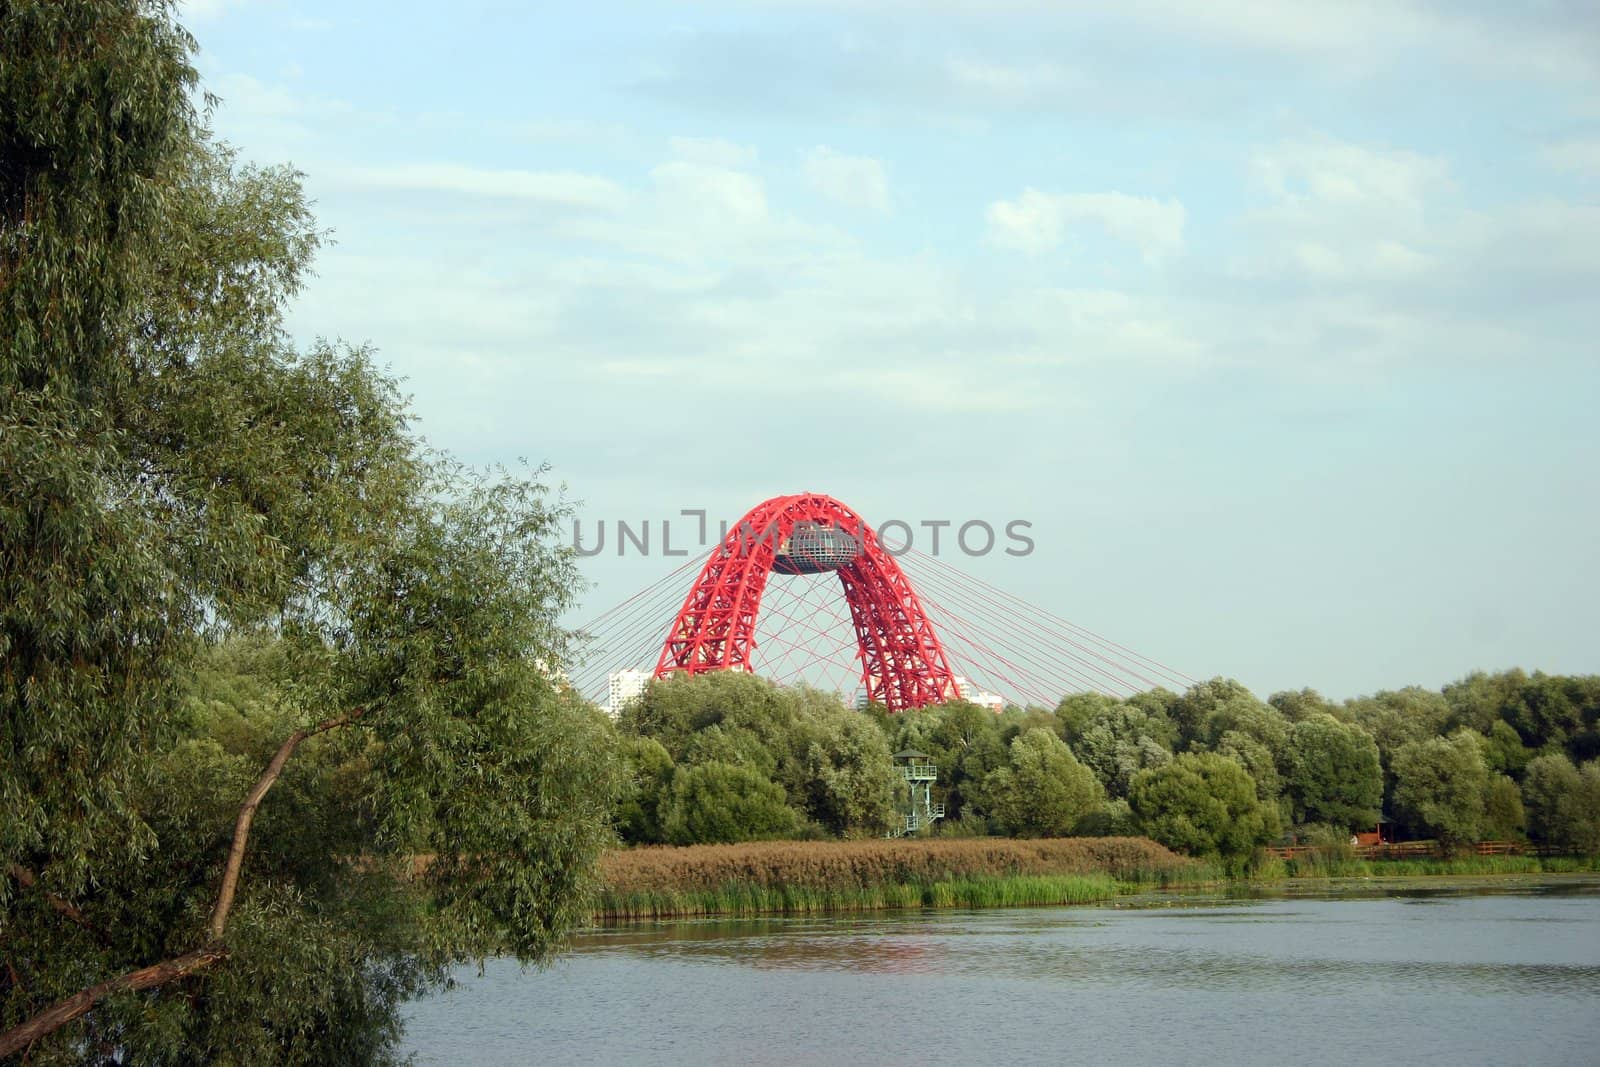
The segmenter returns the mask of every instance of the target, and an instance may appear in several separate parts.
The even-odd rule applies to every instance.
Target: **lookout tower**
[[[892,758],[898,772],[908,786],[908,804],[902,811],[902,826],[891,832],[891,836],[901,836],[915,833],[944,817],[944,805],[931,802],[931,787],[937,777],[937,766],[928,754],[917,750],[908,749],[894,754]]]

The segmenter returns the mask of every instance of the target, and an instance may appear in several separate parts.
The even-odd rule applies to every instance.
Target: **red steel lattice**
[[[862,683],[870,700],[897,712],[959,697],[954,671],[934,628],[907,577],[864,520],[836,499],[816,493],[771,498],[749,511],[711,553],[670,628],[654,673],[660,679],[677,672],[698,673],[717,670],[752,670],[756,623],[766,585],[774,567],[805,567],[800,574],[834,570],[839,576],[856,635]],[[842,542],[854,551],[822,559],[820,545],[831,548]],[[802,546],[819,557],[801,559]],[[833,540],[816,537],[817,530]]]

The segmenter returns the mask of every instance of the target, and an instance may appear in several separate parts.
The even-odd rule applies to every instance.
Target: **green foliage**
[[[663,804],[668,797],[675,767],[670,755],[660,743],[650,738],[622,737],[621,748],[633,787],[619,808],[617,822],[619,835],[626,844],[658,842],[665,840],[661,822]]]
[[[740,842],[786,837],[798,829],[798,819],[788,806],[782,787],[751,768],[713,761],[695,766],[681,767],[676,770],[661,819],[665,840],[678,845]]]
[[[1071,742],[1073,751],[1084,764],[1092,769],[1109,794],[1125,798],[1131,778],[1141,770],[1170,762],[1172,745],[1176,739],[1176,730],[1164,711],[1106,699],[1089,717],[1080,719]]]
[[[1236,761],[1212,753],[1185,753],[1166,766],[1140,772],[1131,783],[1129,802],[1142,830],[1153,839],[1179,851],[1198,856],[1211,856],[1235,863],[1245,860],[1256,848],[1273,840],[1279,832],[1279,818],[1275,807],[1259,800],[1254,781]]]
[[[752,731],[764,742],[779,739],[793,725],[794,705],[785,699],[784,691],[760,678],[740,672],[727,671],[693,675],[682,674],[650,684],[643,695],[623,710],[618,723],[624,733],[657,739],[677,761],[685,757],[687,747],[695,734],[714,726],[730,729],[741,726]]]
[[[1135,836],[1141,832],[1129,804],[1125,799],[1112,797],[1107,799],[1094,810],[1085,815],[1074,827],[1074,832],[1079,835],[1099,837],[1114,836],[1122,837]]]
[[[877,719],[844,708],[835,697],[802,687],[781,688],[756,677],[738,672],[717,672],[693,676],[682,675],[651,684],[642,698],[624,710],[618,724],[625,736],[653,739],[681,767],[715,763],[742,767],[775,784],[794,809],[794,826],[808,823],[842,837],[881,834],[892,819],[896,781],[887,740]],[[662,825],[661,836],[629,838],[642,841],[669,840]],[[757,836],[770,836],[770,829],[762,829]]]
[[[1443,694],[1451,709],[1456,722],[1493,738],[1495,724],[1503,722],[1517,734],[1526,749],[1560,748],[1576,763],[1600,755],[1600,676],[1554,676],[1513,670],[1494,675],[1476,673],[1445,688]]]
[[[1485,794],[1483,822],[1480,831],[1484,839],[1500,841],[1521,839],[1524,834],[1526,821],[1524,807],[1518,787],[1512,779],[1502,774],[1491,774]]]
[[[1557,847],[1569,847],[1574,836],[1569,798],[1576,794],[1581,784],[1579,771],[1563,753],[1553,752],[1534,758],[1527,766],[1522,790],[1529,834],[1534,840]]]
[[[1327,715],[1314,715],[1294,723],[1286,745],[1287,789],[1292,802],[1296,823],[1327,823],[1346,831],[1374,826],[1379,816],[1383,785],[1378,748],[1372,737],[1359,727],[1342,723]]]
[[[1164,688],[1157,688],[1137,693],[1127,698],[1124,703],[1143,711],[1146,715],[1164,720],[1173,724],[1172,730],[1176,731],[1176,724],[1173,718],[1173,710],[1181,698],[1178,694]],[[1171,744],[1177,744],[1175,739]]]
[[[1226,731],[1235,730],[1250,734],[1276,751],[1282,744],[1288,726],[1276,710],[1262,703],[1243,684],[1231,679],[1216,678],[1194,686],[1169,706],[1168,715],[1177,728],[1179,736],[1176,748],[1207,747],[1215,744]]]
[[[1371,696],[1347,702],[1340,713],[1340,717],[1363,727],[1375,738],[1387,768],[1394,753],[1404,744],[1442,736],[1451,718],[1450,706],[1440,694],[1416,687],[1409,687],[1396,691],[1383,691]]]
[[[1008,764],[989,773],[983,781],[980,794],[986,811],[1007,835],[1023,837],[1054,837],[1067,835],[1086,816],[1096,809],[1104,799],[1104,790],[1092,772],[1077,761],[1068,746],[1049,730],[1034,727],[1011,740]]]
[[[690,765],[717,762],[746,767],[770,779],[777,770],[778,758],[754,731],[734,724],[715,723],[691,735],[683,746],[681,757],[683,763]]]
[[[805,814],[835,836],[851,837],[880,835],[889,825],[896,810],[896,777],[887,739],[876,723],[835,704],[811,720],[805,758],[806,773]]]
[[[1275,803],[1283,791],[1283,781],[1278,772],[1273,751],[1263,742],[1251,734],[1240,730],[1228,730],[1222,734],[1213,747],[1215,753],[1233,760],[1246,770],[1255,784],[1258,797],[1265,803]]]
[[[1282,751],[1287,741],[1290,724],[1277,710],[1246,693],[1220,702],[1206,711],[1201,723],[1199,736],[1193,739],[1194,747],[1207,746],[1213,749],[1219,749],[1229,735],[1244,736],[1256,742],[1275,758]]]
[[[969,908],[1024,907],[1096,903],[1115,898],[1125,891],[1117,881],[1103,875],[1012,875],[996,876],[976,875],[935,880],[836,888],[793,883],[775,887],[736,881],[710,890],[674,890],[645,893],[607,893],[602,904],[606,918],[636,921],[703,916],[742,917],[776,914],[792,915],[913,908]]]
[[[1494,720],[1484,737],[1483,752],[1487,766],[1494,772],[1520,778],[1534,754],[1525,747],[1515,729],[1503,720]]]
[[[1262,804],[1278,808],[1278,823],[1320,823],[1349,830],[1372,827],[1387,806],[1412,833],[1435,834],[1435,826],[1420,815],[1416,763],[1409,765],[1410,785],[1399,793],[1410,808],[1396,803],[1396,755],[1408,744],[1436,739],[1467,713],[1466,694],[1483,690],[1475,715],[1488,720],[1488,735],[1478,737],[1487,771],[1508,776],[1512,784],[1483,778],[1477,834],[1513,835],[1518,824],[1516,785],[1532,754],[1505,716],[1528,703],[1528,685],[1565,692],[1583,720],[1585,679],[1545,679],[1513,672],[1447,688],[1450,698],[1412,686],[1335,706],[1311,689],[1278,693],[1265,705],[1235,681],[1214,678],[1180,695],[1157,689],[1122,700],[1088,692],[1065,697],[1051,716],[1038,709],[1010,709],[998,715],[961,701],[898,715],[841,711],[837,700],[808,690],[783,691],[743,674],[674,680],[657,685],[640,705],[624,715],[623,728],[669,741],[673,758],[688,764],[716,761],[753,767],[782,786],[798,818],[814,832],[843,835],[878,833],[877,817],[841,815],[827,783],[837,781],[845,745],[838,724],[873,725],[892,749],[911,748],[930,753],[939,768],[937,794],[949,816],[934,831],[940,835],[1043,832],[1048,804],[1015,788],[1010,748],[1018,738],[1040,729],[1063,739],[1078,762],[1094,773],[1107,795],[1072,825],[1077,833],[1133,833],[1138,823],[1125,799],[1137,774],[1171,763],[1175,747],[1227,757],[1246,771]],[[859,762],[846,792],[859,801],[858,811],[883,811],[878,775]],[[1002,819],[994,800],[1020,796]],[[1445,832],[1459,835],[1471,822]]]
[[[1488,769],[1483,760],[1480,735],[1464,730],[1448,738],[1438,738],[1409,742],[1394,754],[1395,800],[1399,814],[1422,836],[1437,837],[1446,847],[1479,840],[1482,830],[1485,800],[1490,782]]]
[[[1304,688],[1298,691],[1283,691],[1269,696],[1268,703],[1280,713],[1291,724],[1297,723],[1322,715],[1332,715],[1336,713],[1336,707],[1314,689]]]
[[[927,752],[939,766],[936,789],[943,794],[948,818],[957,820],[973,809],[984,778],[992,771],[1007,764],[1007,749],[1003,740],[999,717],[992,712],[965,701],[958,700],[902,716],[897,734],[890,742],[894,750],[914,749]]]
[[[412,434],[398,388],[361,349],[290,349],[279,318],[318,241],[295,173],[245,167],[207,137],[190,108],[192,43],[163,4],[116,0],[16,0],[0,11],[0,469],[0,897],[0,1033],[78,989],[206,945],[236,814],[270,756],[300,731],[337,723],[299,744],[258,811],[219,948],[226,958],[174,984],[112,998],[32,1047],[31,1062],[365,1062],[391,1055],[399,1003],[460,959],[501,951],[540,961],[583,916],[624,781],[609,723],[550,681],[566,642],[555,621],[572,600],[576,572],[558,533],[565,511],[532,476],[477,477],[428,452]]]
[[[1587,855],[1600,855],[1600,761],[1590,761],[1579,769],[1563,754],[1557,752],[1541,756],[1529,762],[1523,789],[1529,833],[1534,839],[1559,848],[1568,849]]]
[[[1580,770],[1579,787],[1571,796],[1566,809],[1571,830],[1569,846],[1575,851],[1588,856],[1600,856],[1600,760],[1590,760]]]

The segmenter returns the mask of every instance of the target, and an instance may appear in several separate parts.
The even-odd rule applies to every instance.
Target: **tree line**
[[[782,837],[873,836],[894,826],[901,785],[890,758],[895,750],[916,750],[934,757],[947,818],[937,834],[1045,836],[1140,833],[1186,853],[1237,861],[1288,832],[1324,839],[1375,828],[1382,817],[1402,837],[1436,839],[1448,848],[1483,839],[1524,840],[1592,855],[1600,845],[1600,679],[1513,672],[1472,675],[1435,692],[1414,687],[1334,703],[1311,690],[1278,693],[1263,702],[1237,681],[1215,678],[1181,694],[1159,689],[1120,699],[1095,693],[1068,695],[1054,709],[1010,707],[998,714],[961,700],[898,715],[847,710],[836,697],[802,687],[782,689],[747,674],[729,672],[657,681],[621,712],[617,726],[636,788],[619,818],[619,832],[628,842],[686,844]]]

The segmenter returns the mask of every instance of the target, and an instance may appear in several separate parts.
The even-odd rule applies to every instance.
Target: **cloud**
[[[819,145],[809,151],[804,159],[804,172],[809,184],[828,199],[848,207],[883,212],[889,209],[890,197],[887,170],[881,161],[868,157],[846,155],[826,146]]]
[[[1600,138],[1571,139],[1544,147],[1540,154],[1545,163],[1558,171],[1577,174],[1587,177],[1600,177]]]
[[[195,22],[210,21],[220,16],[226,8],[239,6],[239,0],[181,0],[180,13],[185,22]]]
[[[650,170],[650,177],[672,210],[686,216],[717,224],[749,225],[767,218],[768,208],[764,185],[758,177],[740,170],[674,159]]]
[[[675,158],[700,165],[723,168],[742,168],[754,165],[757,160],[757,153],[754,149],[719,138],[702,138],[675,136],[669,139],[670,151]]]
[[[339,168],[327,171],[335,180],[375,188],[499,198],[520,199],[604,211],[615,211],[627,202],[627,194],[617,183],[597,176],[565,171],[533,171],[514,169],[488,169],[449,163],[421,163],[376,167]]]
[[[867,394],[892,397],[902,406],[939,414],[979,414],[1020,412],[1038,407],[1039,399],[1031,390],[987,383],[983,380],[985,376],[943,368],[914,367],[910,368],[881,368],[862,367],[843,371],[834,384]]]
[[[1085,25],[1118,24],[1121,30],[1137,29],[1153,46],[1173,39],[1192,47],[1221,47],[1278,58],[1286,56],[1346,66],[1404,68],[1418,52],[1490,75],[1593,84],[1600,80],[1600,20],[1591,4],[1571,0],[1535,5],[1441,4],[1425,0],[1347,0],[1335,5],[1306,4],[1300,0],[1214,0],[1205,4],[1181,0],[1124,0],[1111,8],[1091,0],[832,0],[774,0],[771,6],[845,8],[859,15],[864,7],[881,13],[914,12],[920,19],[991,23],[997,14],[1032,16],[1038,34],[1056,34],[1069,42]]]
[[[1456,187],[1446,160],[1405,150],[1372,147],[1319,135],[1282,141],[1253,151],[1248,164],[1251,186],[1262,204],[1247,216],[1247,229],[1256,237],[1242,274],[1279,280],[1294,276],[1325,284],[1390,284],[1419,278],[1436,269],[1443,260],[1461,252],[1468,235],[1463,228],[1444,225],[1444,220],[1465,223],[1455,203]]]
[[[1410,151],[1377,149],[1321,135],[1285,141],[1254,153],[1250,168],[1257,185],[1282,202],[1301,204],[1312,202],[1328,205],[1390,205],[1417,210],[1428,196],[1450,185],[1450,171],[1446,161]]]
[[[1148,262],[1156,262],[1182,251],[1186,214],[1183,205],[1175,199],[1161,200],[1133,196],[1119,192],[1084,194],[1045,193],[1030,187],[1013,200],[993,202],[986,211],[989,239],[997,245],[1034,253],[1050,251],[1060,246],[1071,227],[1092,222],[1114,237],[1135,244]]]
[[[1082,91],[1092,87],[1094,80],[1079,70],[1056,63],[1019,64],[966,58],[949,60],[947,67],[949,77],[954,85],[979,95],[986,95],[1018,101],[1031,100],[1068,91]]]
[[[1044,287],[1022,292],[1006,302],[1003,314],[1015,323],[1027,325],[1029,342],[1016,358],[1019,363],[1057,366],[1103,362],[1171,368],[1198,365],[1212,354],[1202,326],[1184,320],[1188,317],[1175,301],[1120,290]]]
[[[230,112],[242,112],[248,115],[270,118],[281,118],[306,114],[314,103],[282,86],[269,84],[247,74],[227,73],[210,80],[215,92]]]

